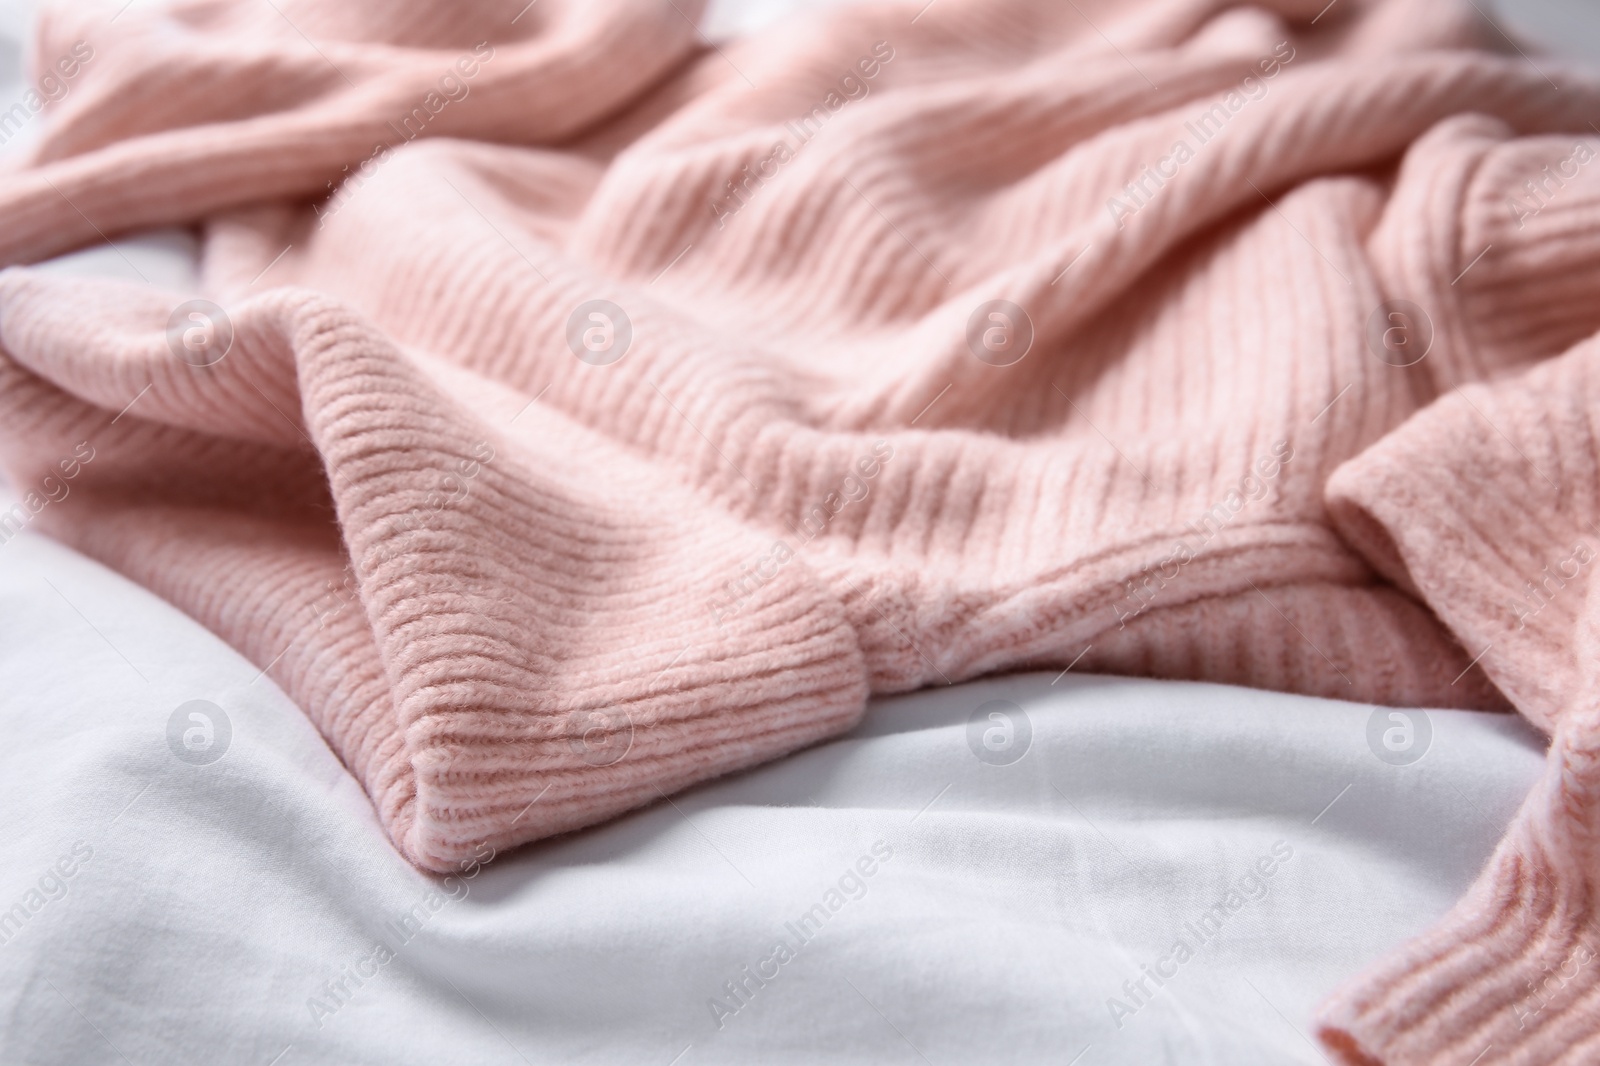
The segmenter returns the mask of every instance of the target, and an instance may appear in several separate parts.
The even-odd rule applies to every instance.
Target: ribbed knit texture
[[[14,269],[0,275],[0,453],[32,522],[162,594],[237,646],[294,697],[365,786],[399,850],[426,869],[581,826],[848,729],[870,696],[1026,666],[1197,678],[1396,705],[1516,708],[1554,736],[1550,770],[1473,892],[1445,923],[1344,990],[1321,1015],[1321,1038],[1349,1063],[1581,1063],[1600,1055],[1597,904],[1600,732],[1590,558],[1600,551],[1600,340],[1600,161],[1600,80],[1515,54],[1466,2],[1281,0],[1241,10],[1215,0],[879,2],[826,10],[711,49],[695,36],[696,5],[645,0],[355,4],[207,2],[46,17],[34,52],[41,71],[82,40],[94,46],[30,162],[0,175],[0,261],[19,265],[143,226],[199,224],[205,296],[226,306],[233,344],[219,361],[185,359],[168,319],[189,295]],[[983,348],[991,300],[1023,307],[1033,344],[1019,361]],[[626,352],[609,362],[577,346],[597,299],[623,309]],[[80,444],[94,449],[59,503],[48,497]]]

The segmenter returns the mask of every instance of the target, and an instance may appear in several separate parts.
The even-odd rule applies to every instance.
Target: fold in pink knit
[[[236,646],[296,700],[363,784],[400,852],[426,869],[578,827],[849,729],[869,696],[1033,666],[1203,679],[1395,705],[1516,708],[1553,736],[1549,770],[1469,897],[1440,926],[1348,986],[1322,1012],[1321,1038],[1349,1063],[1584,1063],[1600,1055],[1596,832],[1600,735],[1590,560],[1600,551],[1597,454],[1600,209],[1596,77],[1515,56],[1467,3],[1172,0],[872,2],[820,11],[711,50],[698,42],[694,7],[635,0],[260,4],[207,0],[151,11],[49,13],[34,48],[36,77],[73,67],[32,158],[0,174],[0,261],[21,265],[146,226],[196,225],[203,248],[200,294],[17,269],[0,274],[0,458],[26,501],[0,528],[33,523],[163,595]],[[225,319],[182,305],[197,295],[225,306]],[[72,468],[71,496],[51,503],[51,483]]]

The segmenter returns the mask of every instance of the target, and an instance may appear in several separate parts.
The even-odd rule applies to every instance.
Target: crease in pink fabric
[[[573,829],[849,729],[871,696],[1035,666],[1212,680],[1393,705],[1516,708],[1553,737],[1549,769],[1469,896],[1436,928],[1357,977],[1322,1009],[1318,1035],[1345,1063],[1581,1063],[1600,1057],[1596,663],[1600,387],[1600,195],[1595,74],[1517,57],[1467,2],[1150,0],[871,2],[809,14],[712,50],[697,41],[693,7],[640,0],[277,5],[202,0],[119,16],[61,9],[41,22],[33,70],[90,48],[31,158],[0,175],[0,460],[25,497],[23,518],[163,595],[232,643],[294,697],[367,790],[397,848],[424,869]],[[200,294],[53,276],[25,264],[145,226],[194,225],[204,248]],[[71,499],[36,505],[76,455]]]

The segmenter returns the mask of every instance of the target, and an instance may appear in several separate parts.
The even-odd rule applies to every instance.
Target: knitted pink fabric
[[[0,275],[0,454],[25,506],[0,518],[0,537],[33,523],[164,595],[232,643],[295,697],[368,791],[399,850],[423,868],[572,829],[848,729],[870,695],[1043,666],[1231,682],[1394,705],[1515,707],[1554,736],[1549,771],[1472,893],[1438,928],[1352,984],[1324,1009],[1321,1038],[1349,1063],[1580,1063],[1600,1058],[1600,717],[1590,563],[1600,549],[1600,303],[1600,182],[1595,182],[1600,80],[1516,56],[1468,3],[1172,0],[874,2],[797,18],[755,38],[706,48],[687,0],[409,0],[386,4],[189,0],[162,12],[54,13],[43,22],[33,66],[53,116],[33,159],[0,175],[0,260],[17,265],[158,223],[201,227],[206,307],[188,295],[11,269]]]

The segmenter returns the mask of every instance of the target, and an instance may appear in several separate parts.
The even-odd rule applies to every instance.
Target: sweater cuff
[[[339,304],[310,297],[288,319],[307,433],[322,457],[364,609],[388,682],[415,796],[388,827],[403,852],[420,865],[441,871],[474,858],[483,843],[499,849],[596,823],[698,782],[751,766],[849,729],[863,713],[868,692],[865,661],[842,606],[799,559],[761,568],[761,584],[738,585],[740,570],[779,551],[770,538],[697,506],[691,492],[551,409],[517,420],[528,401],[517,391],[415,354],[404,355]]]
[[[1600,992],[1600,922],[1597,918],[1594,833],[1600,811],[1600,712],[1593,705],[1600,600],[1591,595],[1591,565],[1600,554],[1597,447],[1591,415],[1600,405],[1600,344],[1598,337],[1512,381],[1458,387],[1340,469],[1328,481],[1326,503],[1341,533],[1374,567],[1426,602],[1520,710],[1554,738],[1546,771],[1468,896],[1438,925],[1398,950],[1325,1004],[1318,1018],[1318,1035],[1349,1066],[1586,1062],[1600,1054],[1594,1019]]]
[[[416,865],[444,873],[508,847],[588,825],[848,730],[862,716],[868,691],[867,665],[842,603],[791,549],[698,501],[693,489],[520,392],[399,348],[340,304],[301,290],[279,289],[233,308],[234,344],[225,361],[202,369],[174,359],[154,328],[170,311],[161,297],[130,288],[68,286],[19,270],[0,280],[0,421],[28,432],[5,442],[5,463],[22,484],[35,484],[76,442],[90,439],[103,455],[74,482],[73,505],[43,512],[42,527],[163,595],[236,647],[295,699],[366,788],[395,846]]]
[[[1596,913],[1592,831],[1588,826],[1597,792],[1593,740],[1599,723],[1592,714],[1558,736],[1547,771],[1469,895],[1439,924],[1398,951],[1324,1005],[1318,1016],[1318,1036],[1349,1066],[1405,1066],[1442,1063],[1472,1064],[1590,1062],[1600,1053],[1600,1035],[1593,1024],[1600,981],[1600,925]]]

